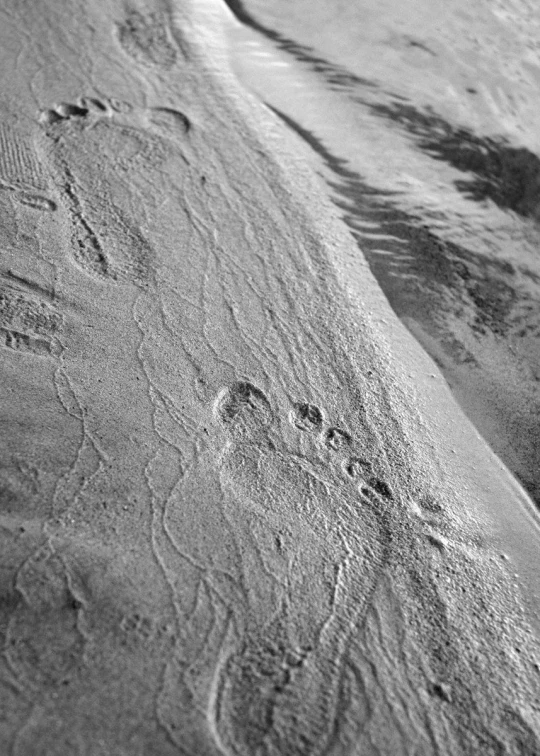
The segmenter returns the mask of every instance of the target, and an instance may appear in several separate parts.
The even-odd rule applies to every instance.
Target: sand
[[[327,188],[396,314],[437,363],[463,409],[494,450],[540,506],[540,374],[539,205],[540,177],[538,108],[540,60],[535,44],[540,17],[531,2],[471,4],[458,0],[443,5],[424,0],[379,4],[376,9],[369,0],[309,4],[234,0],[230,5],[245,23],[229,25],[235,68],[243,83],[285,120],[320,156],[316,170],[325,176]]]
[[[183,3],[23,2],[5,2],[0,27],[2,57],[0,307],[2,338],[0,572],[0,753],[12,756],[218,756],[315,756],[319,754],[534,754],[540,751],[537,526],[531,500],[463,414],[436,365],[397,319],[315,170],[310,148],[237,79],[229,47],[231,13],[216,0]]]

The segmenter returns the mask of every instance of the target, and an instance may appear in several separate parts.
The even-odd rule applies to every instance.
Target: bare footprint
[[[308,754],[312,756],[325,753],[340,716],[339,700],[349,638],[363,619],[385,558],[385,539],[380,509],[366,499],[363,508],[358,506],[360,498],[356,490],[345,490],[314,454],[313,462],[292,452],[276,434],[274,443],[244,443],[271,434],[272,411],[267,396],[251,383],[239,382],[221,392],[213,408],[221,425],[227,429],[229,437],[221,456],[220,480],[225,497],[223,507],[232,529],[239,530],[247,517],[257,517],[258,529],[265,537],[258,547],[267,564],[281,564],[287,590],[282,596],[283,605],[258,601],[252,609],[253,618],[239,648],[230,653],[220,666],[215,693],[208,715],[219,746],[225,754]],[[258,596],[255,586],[262,578],[251,569],[245,578],[254,585],[247,595]],[[318,414],[303,412],[304,417],[313,417],[317,426]],[[268,554],[274,543],[275,555]]]
[[[93,97],[81,97],[76,104],[62,103],[43,113],[40,120],[51,143],[46,152],[72,222],[72,238],[71,247],[75,263],[90,276],[110,283],[129,284],[144,288],[152,282],[152,251],[133,216],[130,181],[126,182],[131,166],[137,167],[141,157],[148,156],[149,170],[152,162],[152,150],[157,153],[157,149],[142,129],[116,122],[113,109],[105,102]]]

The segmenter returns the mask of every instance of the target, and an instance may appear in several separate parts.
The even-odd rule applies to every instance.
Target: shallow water
[[[529,100],[540,87],[540,70],[531,32],[540,21],[540,13],[524,1],[505,6],[481,4],[472,15],[461,2],[435,11],[416,2],[403,10],[375,11],[365,2],[304,7],[304,2],[263,4],[253,0],[247,4],[227,3],[244,23],[231,23],[230,40],[237,76],[313,149],[316,166],[395,312],[440,367],[456,398],[478,429],[535,500],[540,504],[540,257],[540,160],[538,156],[538,118]],[[423,35],[411,35],[415,23]],[[522,61],[515,58],[521,42]]]

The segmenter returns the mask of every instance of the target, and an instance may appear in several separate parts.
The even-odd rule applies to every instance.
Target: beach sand
[[[539,234],[540,204],[540,115],[535,105],[540,95],[540,57],[536,45],[540,16],[530,0],[509,3],[481,2],[472,7],[462,0],[444,4],[418,0],[374,5],[368,0],[345,3],[266,2],[229,0],[230,7],[244,23],[229,25],[235,69],[243,83],[285,120],[319,155],[317,171],[325,176],[327,188],[396,314],[439,366],[463,410],[540,506],[540,289]]]
[[[232,15],[218,0],[182,2],[8,2],[1,12],[0,309],[2,336],[0,512],[0,753],[12,756],[295,756],[374,754],[536,754],[540,751],[540,688],[538,528],[533,503],[463,413],[437,366],[397,318],[319,176],[311,147],[238,80],[230,46]]]

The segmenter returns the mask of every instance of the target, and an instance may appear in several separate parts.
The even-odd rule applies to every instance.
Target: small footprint
[[[289,416],[290,422],[302,431],[311,432],[320,432],[323,422],[323,414],[319,407],[315,405],[307,403],[296,403]]]
[[[323,442],[326,447],[335,451],[340,451],[349,448],[352,443],[352,436],[346,431],[337,427],[329,427],[323,435]]]
[[[269,425],[273,419],[273,413],[269,402],[263,391],[250,382],[240,381],[221,391],[215,403],[214,410],[215,415],[233,437],[239,440],[256,436],[261,429]]]
[[[253,629],[246,629],[240,646],[226,656],[220,666],[209,716],[221,752],[228,754],[320,754],[328,752],[340,710],[340,689],[349,641],[367,613],[380,571],[386,560],[386,527],[381,500],[375,492],[370,492],[377,505],[358,507],[357,492],[324,475],[329,461],[295,454],[276,434],[268,444],[273,412],[265,393],[251,383],[242,381],[222,390],[214,403],[214,415],[230,436],[220,456],[220,490],[223,495],[223,510],[232,529],[238,533],[247,517],[258,522],[257,529],[252,529],[261,562],[279,577],[269,588],[268,601],[261,600],[261,575],[246,561],[246,581],[252,581],[253,587],[246,596],[253,599]],[[291,424],[330,441],[336,449],[351,444],[351,435],[339,428],[325,428],[321,409],[299,402],[289,416]],[[250,444],[244,442],[255,435],[263,442]],[[272,634],[268,633],[270,621],[278,618]],[[277,588],[283,575],[283,593]],[[260,628],[264,628],[265,640],[261,642]],[[284,619],[283,627],[279,623],[280,612]]]

